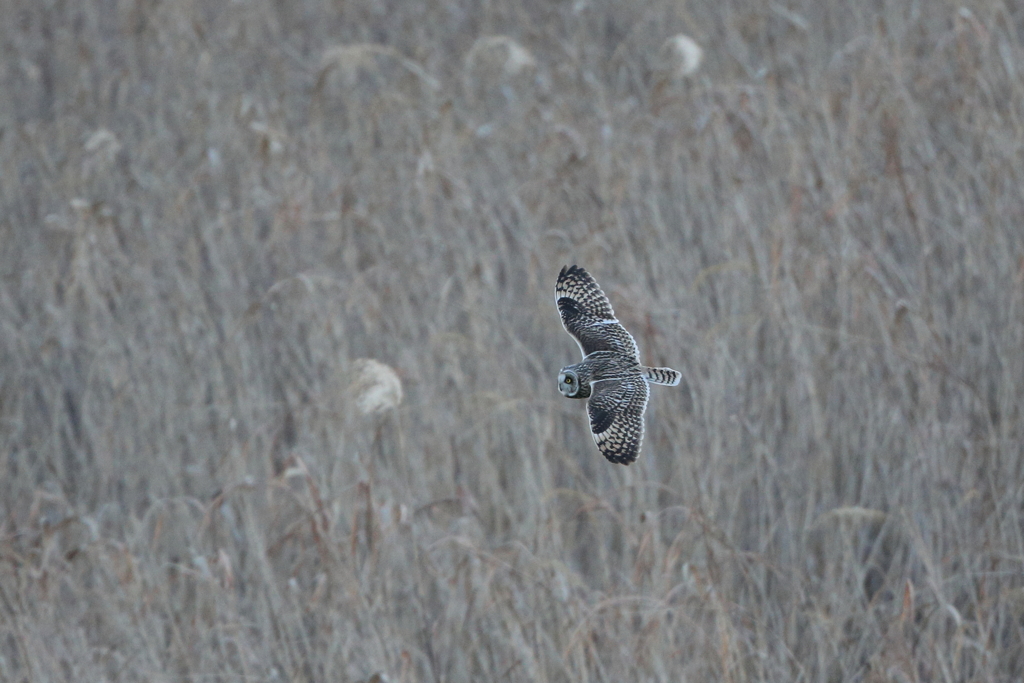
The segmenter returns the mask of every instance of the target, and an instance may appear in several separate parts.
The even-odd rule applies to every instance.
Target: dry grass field
[[[313,0],[6,0],[0,16],[0,681],[677,682],[1012,682],[1024,675],[1024,7],[1006,2],[787,0],[436,2]],[[557,394],[557,369],[580,358],[558,321],[551,294],[560,266],[581,263],[601,282],[648,363],[681,369],[681,387],[653,389],[641,459],[629,468],[606,463],[589,436],[583,404]],[[681,62],[675,35],[688,34],[705,50],[698,70]]]

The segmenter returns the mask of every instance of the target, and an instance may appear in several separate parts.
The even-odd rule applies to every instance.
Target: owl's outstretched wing
[[[600,451],[610,462],[627,465],[636,460],[639,453],[644,432],[644,415],[649,396],[649,386],[641,376],[594,382],[587,407],[593,436]]]
[[[555,295],[556,304],[564,327],[576,340],[584,357],[596,351],[612,351],[624,354],[638,360],[639,354],[635,340],[617,320],[607,297],[590,274],[584,268],[573,265],[562,268],[556,284]]]

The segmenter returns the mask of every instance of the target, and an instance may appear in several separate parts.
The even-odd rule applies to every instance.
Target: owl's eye
[[[567,376],[565,379],[565,383],[569,385],[572,385],[574,380],[573,379],[571,376]]]

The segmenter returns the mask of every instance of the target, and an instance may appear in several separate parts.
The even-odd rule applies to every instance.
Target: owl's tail
[[[681,373],[670,368],[660,367],[641,367],[642,375],[649,383],[670,386],[675,386],[679,384],[682,377]]]

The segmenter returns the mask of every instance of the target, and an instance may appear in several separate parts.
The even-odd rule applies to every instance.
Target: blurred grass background
[[[456,2],[8,0],[0,26],[0,681],[1013,681],[1024,675],[1024,467],[1021,434],[1024,351],[1024,8],[1003,2],[692,1]],[[683,370],[683,387],[653,390],[642,456],[630,469],[605,463],[589,437],[583,405],[557,395],[556,370],[579,358],[552,305],[554,277],[564,263],[584,264],[605,288],[648,363]],[[705,49],[699,71],[687,75],[666,40],[685,32]],[[384,383],[377,412],[366,401],[377,376]]]

